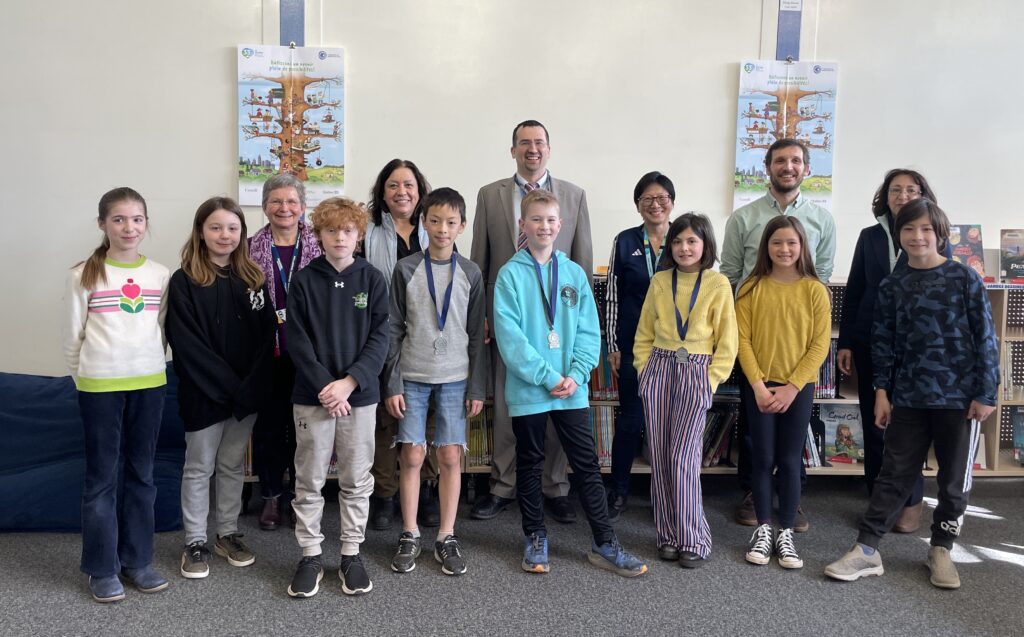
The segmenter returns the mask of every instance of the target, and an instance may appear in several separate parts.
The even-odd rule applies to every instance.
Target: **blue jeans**
[[[86,467],[82,503],[82,533],[83,541],[81,571],[95,577],[107,577],[119,573],[122,567],[141,568],[149,565],[153,557],[155,487],[153,476],[155,450],[163,411],[166,388],[162,386],[149,389],[95,393],[79,392],[78,397],[84,429]]]
[[[404,385],[404,395],[406,406],[405,417],[399,421],[398,434],[394,442],[425,446],[427,421],[431,397],[435,403],[435,420],[436,426],[434,438],[431,442],[435,447],[454,445],[466,446],[466,413],[465,406],[467,382],[465,380],[438,384],[429,384],[405,380]]]

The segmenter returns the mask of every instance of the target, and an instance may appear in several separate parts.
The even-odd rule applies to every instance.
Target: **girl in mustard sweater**
[[[652,495],[660,559],[677,560],[686,568],[699,567],[711,552],[711,535],[703,510],[700,477],[703,432],[707,413],[716,387],[730,375],[736,357],[737,331],[731,289],[728,278],[710,269],[717,259],[717,249],[710,220],[703,215],[687,213],[672,223],[667,234],[661,264],[662,271],[653,276],[642,310],[634,342],[633,354],[646,421],[652,468]]]
[[[758,522],[746,554],[747,561],[759,565],[768,564],[774,551],[783,568],[800,568],[804,565],[793,545],[793,525],[800,499],[800,469],[812,404],[815,380],[829,350],[831,319],[828,291],[817,277],[802,224],[794,217],[778,216],[766,225],[759,248],[757,262],[749,277],[741,285],[735,302],[739,335],[738,354],[745,381],[741,383],[741,394],[752,450],[752,490]],[[772,474],[777,467],[779,500],[778,533],[774,535],[772,525]]]

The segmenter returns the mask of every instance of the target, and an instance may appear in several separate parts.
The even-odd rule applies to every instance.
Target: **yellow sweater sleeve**
[[[711,323],[714,336],[714,351],[709,368],[709,378],[712,392],[717,391],[718,386],[730,376],[737,356],[738,342],[738,333],[735,307],[731,287],[726,278],[722,276],[723,284],[716,288],[709,308],[708,319]]]

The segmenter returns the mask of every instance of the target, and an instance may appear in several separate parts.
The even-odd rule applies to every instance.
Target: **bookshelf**
[[[1024,477],[1024,450],[1015,453],[1013,446],[1013,421],[1016,412],[1019,426],[1024,422],[1024,285],[988,284],[987,288],[1000,347],[1002,384],[995,413],[982,423],[987,468],[974,470],[974,477]],[[618,391],[607,363],[606,353],[603,348],[599,366],[593,371],[590,386],[592,412],[611,413],[610,422],[606,415],[591,420],[605,428],[601,431],[595,430],[595,444],[598,448],[599,459],[609,459]],[[836,341],[839,330],[834,328],[832,347],[828,358],[822,368],[816,388],[812,422],[817,418],[823,405],[858,406],[856,379],[840,374],[836,366]],[[739,411],[738,384],[734,373],[719,389],[714,398],[714,410],[737,410],[726,436],[730,444],[719,464],[702,468],[702,473],[709,475],[735,474],[736,444],[735,424],[742,415]],[[863,476],[863,462],[843,463],[834,462],[827,466],[807,467],[809,475],[842,476]],[[836,282],[828,285],[832,301],[832,319],[835,326],[839,325],[845,282]],[[603,301],[606,288],[605,276],[595,275],[594,290],[598,303],[599,313],[603,314]],[[636,458],[632,469],[633,474],[650,474],[650,465],[642,458]],[[467,461],[465,467],[466,473],[486,473],[490,471],[489,464],[479,464]],[[927,476],[934,476],[936,463],[932,459],[923,473]],[[482,457],[480,452],[474,453],[472,441],[467,458]],[[824,440],[819,445],[819,455],[824,459]],[[602,472],[607,473],[611,469],[602,462]]]

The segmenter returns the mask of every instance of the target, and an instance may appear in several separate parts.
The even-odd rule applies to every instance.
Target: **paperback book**
[[[1005,283],[1024,283],[1024,229],[1001,229],[1000,234],[1000,280]]]
[[[950,225],[950,235],[949,240],[953,259],[972,268],[984,279],[985,274],[984,269],[984,257],[981,226],[976,224]]]
[[[820,408],[820,418],[823,423],[827,438],[825,449],[825,456],[829,461],[843,463],[863,462],[864,456],[864,434],[858,405],[844,404],[822,404]]]

